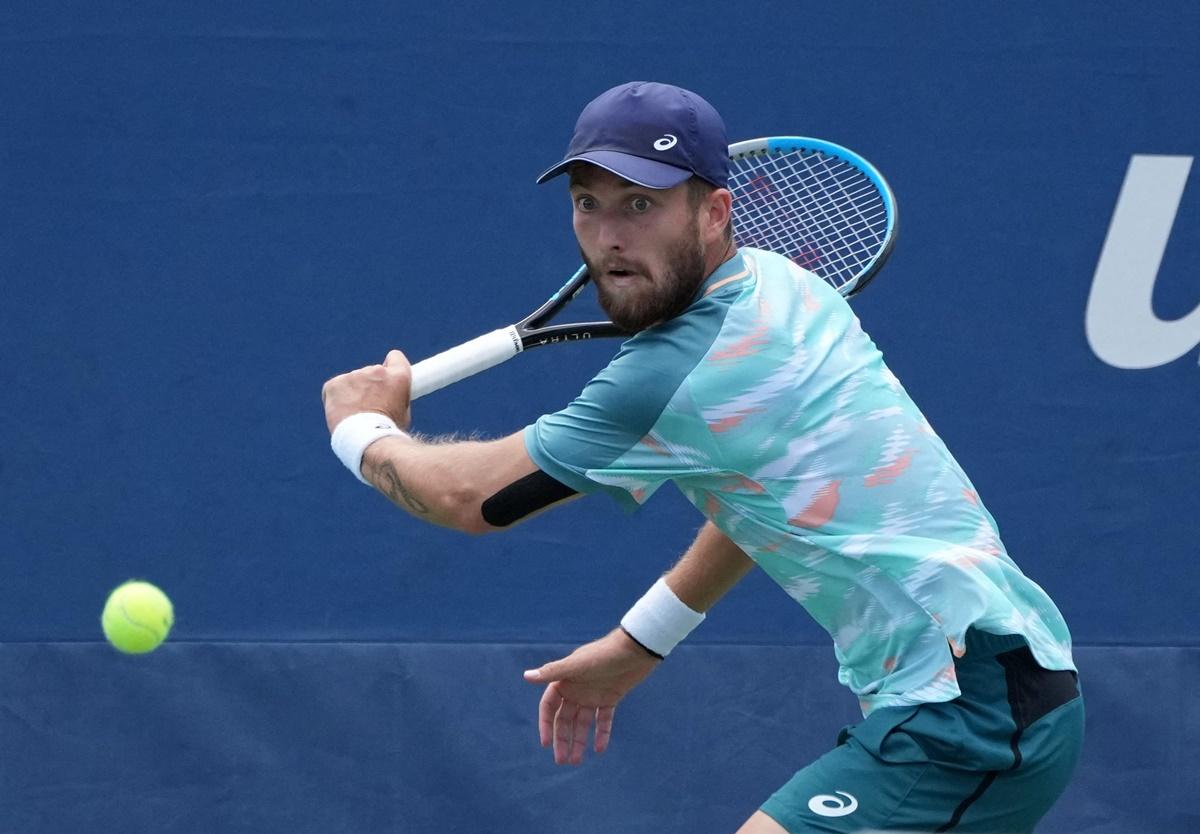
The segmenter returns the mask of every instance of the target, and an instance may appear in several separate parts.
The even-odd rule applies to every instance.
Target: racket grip
[[[412,380],[411,399],[415,400],[441,388],[486,370],[515,356],[522,351],[521,338],[515,326],[509,326],[483,335],[421,361],[412,366]]]

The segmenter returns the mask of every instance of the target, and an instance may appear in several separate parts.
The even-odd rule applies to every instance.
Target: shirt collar
[[[740,248],[734,255],[724,262],[706,278],[698,293],[698,297],[704,297],[724,286],[750,277],[752,273],[744,259]]]

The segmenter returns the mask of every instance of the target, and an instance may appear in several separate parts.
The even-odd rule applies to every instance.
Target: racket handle
[[[512,358],[522,351],[521,338],[515,326],[509,326],[483,335],[421,361],[412,366],[412,382],[411,399],[415,400],[441,388],[481,372]]]

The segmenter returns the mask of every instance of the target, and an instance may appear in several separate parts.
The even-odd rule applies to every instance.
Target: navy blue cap
[[[718,187],[727,187],[729,175],[728,144],[724,123],[717,111],[699,95],[672,85],[650,82],[630,82],[608,90],[589,103],[580,114],[565,158],[543,173],[536,181],[540,184],[565,172],[572,162],[580,161],[592,163],[636,184],[655,189],[670,188],[696,175]]]

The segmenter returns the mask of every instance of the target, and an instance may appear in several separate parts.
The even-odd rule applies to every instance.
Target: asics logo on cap
[[[667,134],[653,142],[653,146],[656,150],[663,151],[671,149],[677,144],[678,139],[675,135]]]
[[[835,795],[818,795],[811,798],[808,803],[809,811],[824,817],[841,817],[853,813],[858,807],[858,800],[852,795],[843,791],[835,791]]]

